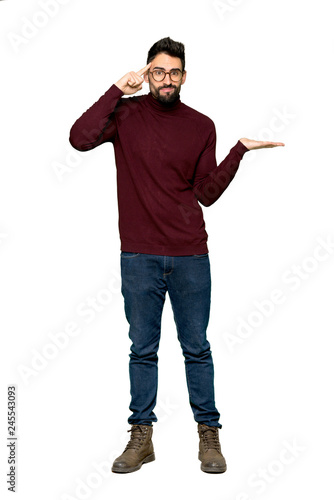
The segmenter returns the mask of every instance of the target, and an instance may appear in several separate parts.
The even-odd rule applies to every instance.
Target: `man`
[[[284,146],[279,143],[240,139],[222,163],[217,167],[215,155],[216,139],[215,126],[211,119],[182,103],[180,99],[181,87],[186,80],[184,44],[165,38],[153,44],[149,51],[146,66],[137,72],[130,71],[118,81],[73,124],[70,134],[70,144],[80,151],[90,150],[105,142],[111,142],[114,147],[117,171],[117,187],[121,249],[121,274],[125,313],[130,326],[129,336],[132,341],[129,368],[131,394],[130,411],[131,437],[123,454],[114,461],[112,472],[132,472],[155,459],[152,441],[153,422],[158,421],[154,412],[157,394],[157,364],[162,312],[167,290],[170,298],[179,339],[184,357],[189,400],[199,432],[199,456],[202,471],[223,473],[226,469],[226,462],[221,452],[218,431],[221,427],[214,397],[214,372],[211,352],[206,333],[209,318],[211,285],[207,238],[202,210],[198,202],[207,207],[217,200],[232,180],[246,151],[265,147]],[[150,93],[128,98],[142,88],[143,81],[149,84]]]

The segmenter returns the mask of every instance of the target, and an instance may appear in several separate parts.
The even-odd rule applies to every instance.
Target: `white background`
[[[333,372],[332,363],[334,255],[332,130],[333,114],[333,38],[331,1],[251,0],[132,1],[84,0],[50,1],[48,15],[42,1],[1,1],[1,125],[0,236],[1,372],[0,416],[1,496],[7,495],[7,385],[17,385],[17,499],[28,499],[179,498],[233,500],[331,497],[333,493]],[[229,470],[221,476],[200,472],[197,429],[188,401],[182,356],[168,298],[164,311],[159,359],[158,423],[153,426],[156,461],[129,475],[110,474],[111,461],[122,452],[129,436],[128,330],[120,290],[118,221],[113,147],[110,143],[83,154],[74,150],[67,140],[73,122],[125,73],[145,67],[148,48],[165,35],[185,44],[187,77],[180,100],[214,119],[217,131],[217,162],[222,161],[240,137],[284,142],[287,146],[247,153],[230,187],[212,207],[204,208],[212,273],[212,306],[208,337],[212,347],[216,376],[216,402],[223,427],[219,434]],[[88,318],[79,314],[93,296],[100,309]],[[274,293],[281,295],[281,304],[269,304]],[[267,315],[259,310],[259,303],[266,304]],[[330,242],[320,250],[319,241]],[[56,347],[56,336],[64,345]],[[70,323],[75,331],[69,336]]]

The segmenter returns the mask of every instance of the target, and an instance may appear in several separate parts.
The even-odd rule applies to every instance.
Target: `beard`
[[[167,105],[171,105],[179,99],[180,89],[181,91],[181,84],[178,88],[176,85],[170,84],[170,85],[158,87],[156,90],[152,85],[150,89],[153,96],[160,102]],[[164,93],[160,93],[161,88],[169,88],[173,89],[170,93],[166,94]]]

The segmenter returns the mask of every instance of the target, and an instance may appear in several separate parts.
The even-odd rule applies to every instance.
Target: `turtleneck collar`
[[[177,100],[171,104],[166,104],[162,103],[155,98],[153,96],[151,92],[148,93],[146,101],[149,106],[157,111],[162,112],[173,113],[180,108],[182,103],[181,102],[180,97],[179,95]]]

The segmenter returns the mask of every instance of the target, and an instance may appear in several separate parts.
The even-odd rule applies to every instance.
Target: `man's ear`
[[[181,85],[183,85],[184,84],[186,80],[187,73],[185,70],[181,81]]]
[[[147,83],[149,83],[149,80],[148,73],[147,71],[144,75],[144,81]]]

